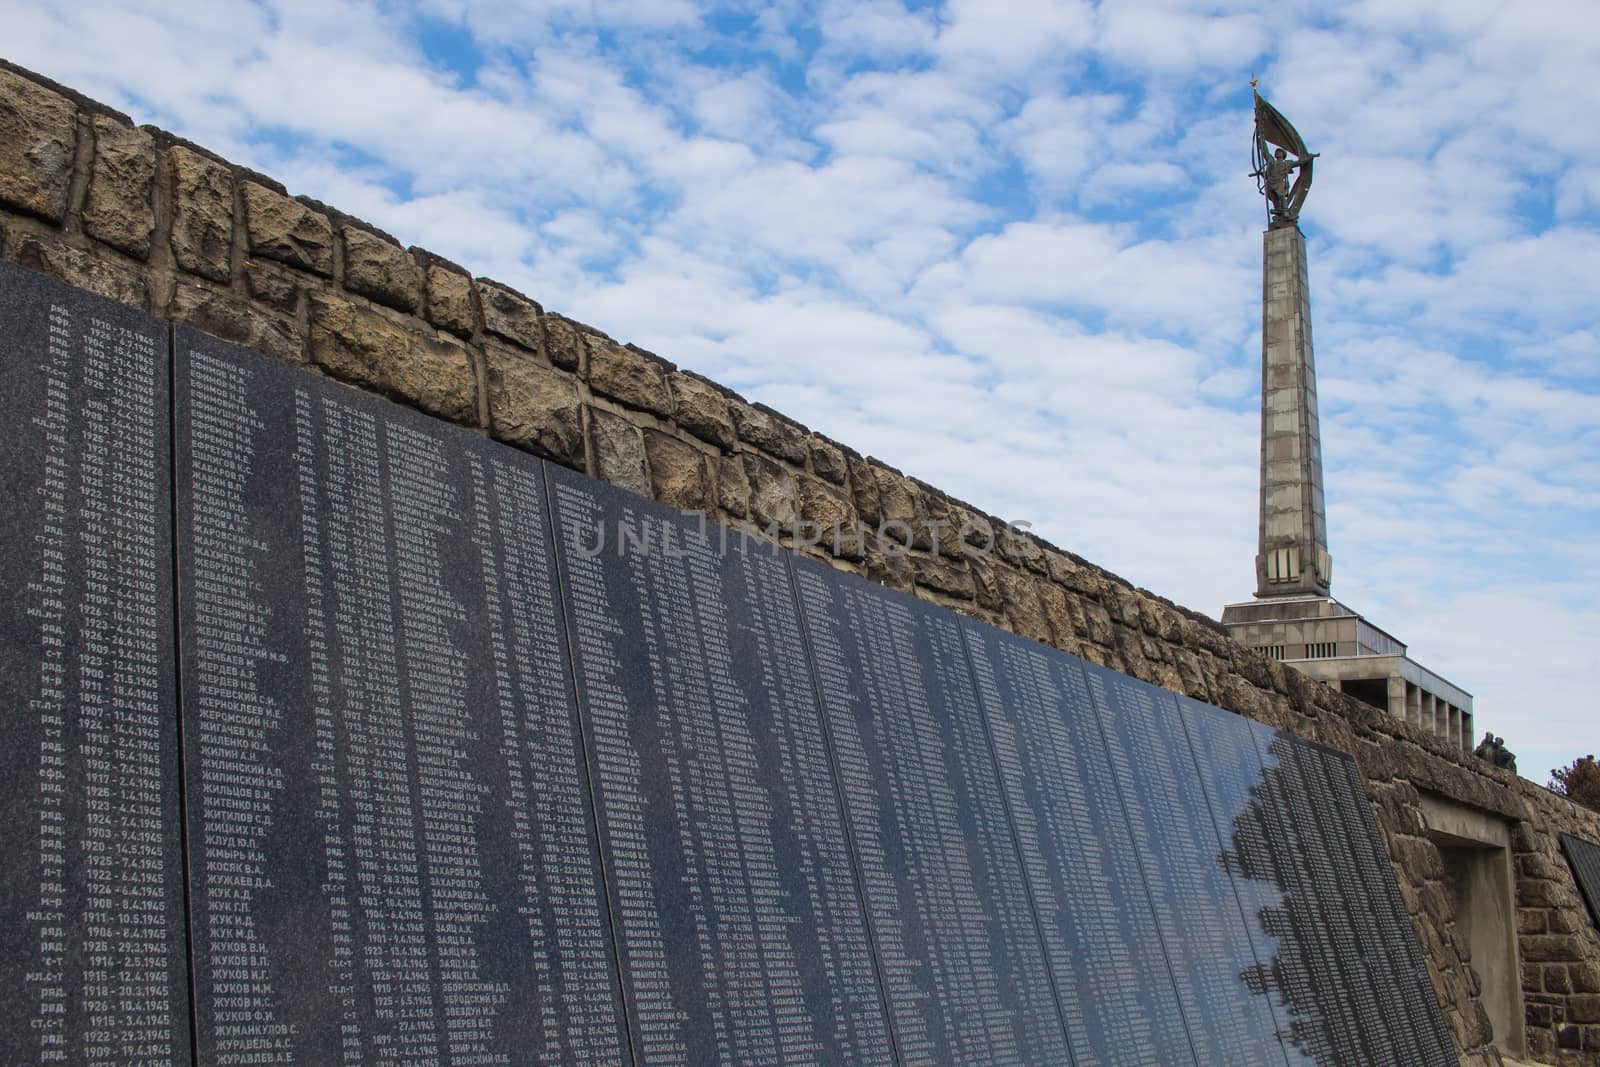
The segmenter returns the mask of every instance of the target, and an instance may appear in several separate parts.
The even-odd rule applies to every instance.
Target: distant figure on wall
[[[1500,768],[1516,772],[1516,756],[1504,747],[1504,739],[1488,732],[1473,752],[1476,756],[1487,761]]]

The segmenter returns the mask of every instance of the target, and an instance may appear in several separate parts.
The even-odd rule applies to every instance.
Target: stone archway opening
[[[1480,1000],[1493,1028],[1495,1045],[1505,1054],[1520,1058],[1525,1052],[1524,1012],[1516,934],[1516,916],[1509,825],[1498,816],[1440,797],[1422,794],[1421,805],[1429,837],[1439,849],[1443,865],[1445,887],[1451,898],[1459,932],[1470,953],[1470,962],[1480,981]]]

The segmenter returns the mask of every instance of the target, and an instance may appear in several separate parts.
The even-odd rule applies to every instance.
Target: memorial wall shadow
[[[0,682],[14,712],[0,747],[7,867],[0,879],[0,990],[18,1010],[0,1029],[5,1062],[713,1065],[1446,1065],[1455,1056],[1358,775],[1346,756],[1102,668],[656,504],[354,390],[0,265],[1,378],[26,414],[0,435],[11,512],[0,565],[10,604],[0,646]]]

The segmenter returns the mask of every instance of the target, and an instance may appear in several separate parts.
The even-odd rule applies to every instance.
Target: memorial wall
[[[611,670],[591,634],[585,680],[565,679],[571,693],[558,697],[540,664],[584,655],[568,612],[581,609],[578,577],[562,572],[552,595],[536,555],[520,544],[481,557],[483,593],[464,577],[459,555],[506,526],[531,529],[540,512],[527,493],[501,493],[503,472],[481,482],[447,449],[454,471],[441,491],[423,469],[392,473],[423,489],[402,501],[341,493],[334,485],[354,477],[358,489],[391,475],[351,466],[405,417],[394,405],[369,409],[388,413],[369,426],[357,413],[308,439],[316,449],[305,494],[320,502],[305,526],[299,460],[291,477],[284,433],[310,431],[316,419],[263,420],[273,429],[191,421],[177,430],[232,454],[241,447],[264,450],[269,466],[242,476],[231,460],[196,462],[180,474],[203,492],[277,492],[278,511],[248,515],[248,533],[230,509],[210,503],[190,512],[183,535],[210,557],[191,549],[182,558],[192,596],[183,635],[171,623],[171,607],[157,602],[156,619],[168,620],[165,632],[139,632],[134,619],[151,617],[142,597],[173,598],[176,581],[111,580],[110,562],[155,547],[170,559],[171,522],[141,532],[131,470],[157,478],[155,500],[172,500],[171,467],[137,449],[138,420],[128,417],[131,366],[119,357],[79,380],[100,396],[69,393],[36,370],[52,358],[37,319],[16,322],[0,338],[13,416],[0,434],[13,535],[0,547],[0,575],[9,583],[0,672],[19,718],[0,743],[11,804],[1,836],[9,863],[3,876],[6,1004],[26,1004],[29,1022],[0,1036],[0,1063],[16,1059],[11,1041],[56,1053],[71,1031],[111,1048],[112,1036],[140,1030],[130,1022],[161,1012],[144,1046],[117,1038],[117,1056],[172,1043],[239,1041],[239,1058],[269,1059],[283,1035],[229,1034],[247,1010],[298,1035],[307,1026],[357,1060],[363,1040],[397,1049],[439,1038],[395,998],[422,996],[405,901],[424,899],[433,914],[422,876],[407,872],[431,859],[455,880],[435,895],[450,925],[446,965],[429,958],[429,995],[452,997],[452,1020],[445,1029],[466,1046],[510,979],[465,977],[474,958],[492,969],[522,950],[493,935],[513,922],[534,926],[504,902],[535,891],[549,904],[558,950],[580,964],[558,964],[567,989],[515,1025],[536,1026],[559,1048],[614,1039],[616,1013],[628,1014],[627,1036],[647,1025],[669,1047],[697,1025],[676,1015],[641,1017],[651,981],[677,980],[690,956],[671,956],[654,973],[617,971],[615,898],[643,899],[640,886],[602,879],[601,962],[582,922],[565,923],[567,901],[595,908],[592,880],[601,874],[583,869],[576,817],[596,855],[610,847],[605,873],[627,862],[595,820],[628,821],[627,767],[665,766],[668,752],[639,744],[607,753],[607,773],[625,777],[600,782],[596,754],[606,737],[606,711],[586,705],[572,727],[550,711]],[[904,551],[877,540],[846,541],[832,564],[879,585],[952,609],[977,622],[961,622],[1007,818],[1065,1039],[1082,1062],[1123,1041],[1188,1043],[1193,1011],[1210,1011],[1218,969],[1172,979],[1187,953],[1213,952],[1237,927],[1213,908],[1193,931],[1158,912],[1213,892],[1219,869],[1192,880],[1168,877],[1148,848],[1193,852],[1199,846],[1163,821],[1173,802],[1192,802],[1191,782],[1169,797],[1134,789],[1137,810],[1125,810],[1112,760],[1147,751],[1136,733],[1119,734],[1097,761],[1098,720],[1026,709],[1081,707],[1090,681],[1050,647],[1245,717],[1223,734],[1187,735],[1198,761],[1214,770],[1203,783],[1254,960],[1274,963],[1246,981],[1278,983],[1262,995],[1276,1033],[1290,1033],[1316,1059],[1365,1056],[1317,1021],[1350,1001],[1343,989],[1380,972],[1326,970],[1358,930],[1358,915],[1326,924],[1323,897],[1296,858],[1323,828],[1295,815],[1284,798],[1252,806],[1250,789],[1268,798],[1305,770],[1286,761],[1263,767],[1256,744],[1243,745],[1238,724],[1252,721],[1330,746],[1354,758],[1363,810],[1382,835],[1371,863],[1391,872],[1428,977],[1462,1063],[1495,1067],[1496,1044],[1543,1062],[1600,1064],[1600,939],[1564,850],[1562,835],[1580,843],[1600,841],[1600,816],[1230,641],[1217,623],[1032,535],[1012,539],[1001,520],[651,353],[542,307],[513,289],[424,250],[407,246],[336,207],[293,196],[273,180],[0,59],[0,260],[299,367],[289,380],[313,393],[333,378],[433,417],[409,423],[420,434],[436,433],[446,421],[468,433],[443,439],[491,439],[508,447],[485,451],[524,482],[547,461],[535,484],[548,490],[569,469],[673,507],[706,514],[723,528],[898,529],[912,534]],[[918,899],[918,883],[904,876],[901,836],[909,835],[915,855],[941,855],[935,831],[871,820],[868,788],[841,776],[874,758],[875,730],[861,730],[855,757],[839,733],[823,733],[828,776],[815,775],[815,731],[837,731],[858,708],[832,704],[810,654],[829,633],[798,611],[808,566],[781,556],[793,593],[815,709],[788,723],[792,774],[839,792],[850,789],[854,806],[838,807],[844,842],[813,794],[776,808],[772,833],[784,880],[818,878],[798,925],[844,970],[818,969],[798,950],[803,999],[814,1014],[826,989],[857,989],[869,965],[881,1008],[875,1015],[856,1001],[811,1033],[833,1032],[835,1049],[870,1049],[892,1022],[938,1045],[1009,1030],[1021,1048],[1049,1048],[1021,1000],[1037,1003],[1034,990],[1001,986],[998,1013],[946,1018],[939,989],[949,963],[918,942],[923,925],[946,929],[962,892]],[[188,730],[190,778],[208,760],[211,810],[230,813],[210,842],[190,836],[191,871],[202,849],[212,848],[219,907],[195,897],[200,875],[172,882],[164,904],[152,886],[180,870],[174,643],[182,635],[189,677],[203,676],[231,701],[259,706],[250,723],[209,726],[202,752]],[[1503,957],[1484,962],[1470,908],[1456,895],[1448,840],[1441,844],[1430,821],[1441,803],[1472,814],[1504,849]],[[255,948],[211,966],[238,1016],[209,1022],[205,1035],[164,1032],[166,1000],[187,1001],[189,939],[170,940],[182,922],[155,922],[162,909],[208,907],[206,935]],[[349,927],[338,965],[354,975],[357,944],[377,971],[406,978],[374,992],[294,980],[289,957],[258,957],[265,930],[293,925],[290,899],[322,903],[302,914],[310,931]],[[501,736],[498,756],[474,718],[459,742],[464,712],[410,719],[404,748],[394,747],[393,707],[340,726],[344,699],[373,702],[440,693],[440,708],[483,691],[484,665],[502,655],[510,670],[495,675],[496,706],[538,707],[515,738]],[[58,373],[137,347],[132,337],[152,328],[158,364],[167,368],[168,327],[81,296],[47,298],[68,312],[58,336],[85,329],[90,318],[117,327],[97,350],[61,349]],[[1036,965],[1007,932],[1015,928],[1013,874],[989,841],[969,856],[962,882],[996,886],[994,928],[985,932],[989,968],[1029,974]],[[125,774],[114,786],[106,756],[134,753],[139,709],[167,705],[165,735],[141,748],[168,774]],[[167,1000],[146,996],[158,981],[155,966],[123,982],[116,971],[139,937],[100,937],[108,916],[144,934],[146,952],[168,952]],[[554,804],[537,774],[590,775],[590,793],[610,810],[568,811],[520,806],[514,797]],[[742,685],[762,767],[762,694],[802,676],[791,661],[764,658],[765,691]],[[514,861],[448,859],[464,824],[521,850]],[[702,863],[699,848],[682,840],[645,857],[653,884]],[[928,700],[948,744],[971,745],[964,712],[941,693]],[[437,502],[493,501],[488,523],[461,541],[465,511],[431,522]],[[922,796],[980,796],[992,786],[966,769],[942,785],[926,776]],[[570,654],[533,626],[541,588],[552,596]],[[114,873],[107,841],[141,842],[154,852]],[[887,902],[905,901],[867,947],[850,938],[854,922],[872,927]],[[85,419],[109,420],[117,429],[98,452],[83,454]],[[342,881],[307,880],[305,868],[279,861],[320,854]],[[410,824],[379,813],[375,801],[417,794]],[[910,680],[852,669],[846,679],[915,693]],[[354,560],[381,536],[397,555],[382,567]],[[111,910],[112,895],[144,892],[146,921],[129,920],[140,909]],[[400,785],[392,762],[403,751],[429,780]],[[442,579],[410,553],[445,543]],[[767,644],[744,645],[750,631],[730,629],[741,668]],[[1266,1024],[1258,1003],[1232,1002],[1257,1034]],[[605,638],[631,664],[644,655],[634,638]],[[990,979],[962,972],[963,995],[983,998]],[[634,952],[650,953],[650,921],[634,920]],[[548,758],[569,742],[586,748],[580,765]],[[86,707],[85,750],[64,723]],[[369,772],[357,790],[339,770],[339,759]],[[1165,522],[1161,500],[1128,521]],[[310,805],[314,781],[333,780],[336,791]],[[996,715],[1003,702],[1026,698],[1013,722]],[[1134,853],[1104,853],[1102,842],[1136,840]],[[547,868],[541,849],[558,848],[570,866]],[[212,632],[204,649],[195,646],[196,612]],[[629,595],[602,564],[608,598]],[[815,559],[829,551],[795,537],[792,546]],[[30,300],[25,279],[6,297],[12,306]],[[160,829],[122,829],[160,811]],[[948,638],[916,635],[916,647],[938,650]],[[362,901],[391,901],[367,923]],[[157,665],[153,700],[138,672]],[[285,574],[278,557],[298,542],[298,556]],[[482,632],[496,603],[502,613],[486,642]],[[189,781],[191,824],[203,799]],[[201,395],[239,384],[199,381]],[[165,394],[155,399],[157,419],[173,411]],[[675,693],[688,683],[669,673],[661,683]],[[841,882],[857,894],[855,907],[836,895]],[[809,848],[812,876],[792,866]],[[1368,999],[1359,1008],[1368,1017],[1387,1006]],[[343,640],[350,632],[374,637],[376,645]],[[982,826],[993,810],[962,813]],[[380,669],[392,661],[401,693]],[[1029,653],[984,650],[994,641]],[[118,807],[119,829],[108,830],[109,809]],[[552,552],[564,549],[546,518]],[[174,438],[157,427],[155,450]],[[1171,997],[1150,976],[1167,975]],[[1118,709],[1138,711],[1140,702],[1119,701]]]
[[[8,601],[0,669],[10,713],[0,751],[4,796],[0,1056],[7,1063],[122,1064],[1148,1065],[1453,1065],[1457,1057],[1355,767],[1346,755],[903,595],[716,522],[648,500],[358,391],[0,263],[0,377],[18,414],[0,434],[8,509],[0,566]]]

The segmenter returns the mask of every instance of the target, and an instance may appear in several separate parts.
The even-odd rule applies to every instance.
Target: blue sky
[[[1321,156],[1306,211],[1335,595],[1409,643],[1416,659],[1476,694],[1479,724],[1505,736],[1531,778],[1600,744],[1594,683],[1600,634],[1600,270],[1600,23],[1590,1],[1360,0],[1301,6],[1261,0],[954,3],[704,3],[699,0],[455,0],[149,4],[0,0],[6,57],[168,129],[631,341],[744,392],[1162,593],[1211,615],[1251,592],[1256,513],[1261,202],[1249,177],[1250,74]]]

